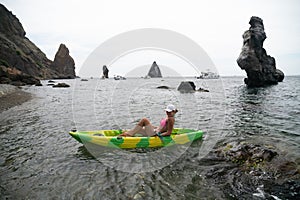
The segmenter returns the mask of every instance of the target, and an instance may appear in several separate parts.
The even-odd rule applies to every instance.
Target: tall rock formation
[[[157,61],[154,61],[149,71],[147,76],[153,78],[161,78],[162,76],[160,69],[156,62]]]
[[[75,63],[73,59],[69,54],[69,49],[64,44],[60,44],[59,48],[56,54],[53,62],[51,66],[51,68],[57,72],[58,72],[59,79],[60,78],[74,78],[76,77],[75,72]]]
[[[103,73],[102,78],[109,78],[108,74],[109,72],[109,71],[106,65],[103,65],[103,69],[102,67]]]
[[[253,16],[250,20],[249,24],[251,25],[249,30],[245,31],[243,35],[243,44],[242,51],[238,57],[237,62],[241,69],[245,70],[248,78],[245,78],[244,81],[249,87],[256,87],[269,85],[276,84],[284,79],[284,75],[283,72],[276,68],[275,59],[267,54],[265,49],[263,47],[263,43],[266,38],[266,33],[265,35],[263,21],[261,18]]]

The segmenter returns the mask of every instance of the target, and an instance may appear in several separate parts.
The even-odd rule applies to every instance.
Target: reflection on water
[[[266,97],[270,88],[248,88],[245,86],[241,86],[238,91],[238,96],[235,103],[236,107],[231,115],[234,128],[233,130],[240,135],[248,134],[247,135],[265,134],[269,134],[268,126],[264,126],[263,121],[267,114],[267,110],[265,109],[266,103]],[[274,105],[269,105],[272,106]]]
[[[253,199],[262,177],[254,177],[250,174],[241,174],[235,164],[227,162],[207,153],[214,147],[216,142],[223,143],[236,140],[248,140],[257,143],[271,144],[285,152],[285,156],[291,159],[299,159],[300,101],[300,77],[287,77],[284,82],[271,87],[251,89],[245,87],[242,78],[224,78],[221,83],[214,80],[194,80],[197,86],[207,86],[209,93],[181,94],[175,90],[181,80],[173,79],[161,79],[147,80],[141,79],[121,81],[93,79],[86,82],[65,80],[72,88],[30,87],[25,89],[34,94],[35,98],[28,102],[1,113],[0,128],[0,196],[4,199],[54,199],[58,198],[69,199],[88,199],[98,197],[102,199],[111,199],[115,198],[126,199],[227,199],[240,197],[246,199]],[[148,117],[155,125],[164,115],[163,108],[170,102],[175,102],[180,110],[176,118],[176,127],[202,129],[206,133],[204,141],[197,141],[187,147],[181,146],[172,149],[136,150],[117,151],[105,149],[92,152],[69,136],[68,131],[75,127],[79,130],[93,130],[97,129],[130,128],[142,117]],[[167,164],[157,168],[158,161],[149,162],[144,155],[149,153],[158,154],[156,159],[160,158]],[[284,187],[275,186],[279,192],[275,194],[280,198],[280,191],[284,193],[283,197],[287,198],[292,196]],[[158,170],[135,173],[128,173],[151,166],[151,162]],[[168,90],[156,89],[160,85],[166,85],[173,89]],[[260,190],[267,192],[271,185],[266,185]],[[106,155],[100,159],[96,155]]]

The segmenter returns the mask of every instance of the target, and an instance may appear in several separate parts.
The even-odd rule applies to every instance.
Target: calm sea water
[[[232,172],[234,168],[226,162],[213,158],[207,154],[217,145],[231,141],[243,140],[263,144],[273,145],[287,158],[299,164],[300,142],[300,77],[286,77],[284,82],[269,87],[252,89],[245,87],[242,76],[212,80],[202,80],[190,79],[199,87],[210,89],[208,93],[199,92],[193,93],[179,93],[176,89],[182,79],[171,78],[161,79],[128,79],[123,81],[92,79],[88,81],[72,80],[56,81],[69,83],[71,88],[51,88],[45,80],[42,87],[27,87],[23,89],[33,94],[34,99],[5,111],[0,114],[0,194],[1,199],[218,199],[239,198],[243,199],[264,198],[256,194],[265,189],[264,193],[280,199],[292,199],[296,195],[289,193],[285,186],[279,187],[275,193],[270,193],[257,177],[248,179],[254,181],[243,181],[243,176]],[[129,129],[142,117],[147,117],[156,125],[165,115],[163,108],[169,103],[174,103],[180,111],[176,114],[176,127],[202,129],[205,133],[205,139],[192,144],[152,150],[118,150],[107,148],[92,149],[79,143],[69,136],[68,132],[74,127],[78,130]],[[217,181],[214,175],[223,173],[224,181]],[[156,86],[168,86],[170,89],[157,89]]]

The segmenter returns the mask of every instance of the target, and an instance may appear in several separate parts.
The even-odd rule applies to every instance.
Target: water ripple
[[[1,197],[11,199],[89,199],[93,198],[110,199],[114,198],[119,199],[217,199],[232,198],[229,193],[240,194],[246,198],[252,198],[254,193],[257,193],[258,181],[251,176],[242,181],[234,165],[206,156],[210,148],[214,147],[216,142],[226,142],[236,139],[247,139],[255,141],[264,141],[271,144],[276,144],[288,157],[299,158],[300,102],[300,81],[299,77],[287,77],[283,83],[270,87],[249,89],[244,86],[242,78],[224,78],[221,84],[213,80],[207,82],[200,80],[195,80],[197,87],[209,86],[210,93],[203,93],[181,94],[175,90],[181,80],[177,79],[165,79],[163,83],[172,89],[166,90],[156,89],[161,83],[159,79],[129,79],[125,81],[103,80],[95,79],[84,82],[76,80],[64,80],[72,87],[64,89],[55,89],[47,86],[25,88],[36,97],[20,106],[14,107],[1,113],[0,119],[0,157]],[[173,103],[178,106],[179,112],[176,117],[176,127],[203,129],[206,134],[204,140],[195,142],[188,148],[177,150],[185,152],[174,160],[171,154],[165,155],[165,160],[171,163],[158,171],[134,174],[126,172],[126,167],[144,168],[155,164],[154,160],[150,162],[145,161],[144,154],[149,153],[142,150],[130,150],[119,155],[112,152],[97,152],[107,154],[107,160],[101,162],[88,150],[69,136],[68,131],[75,127],[80,130],[97,129],[131,128],[140,118],[148,116],[155,126],[165,114],[163,109],[167,103]],[[124,171],[119,171],[106,164],[116,162],[123,163]],[[123,161],[128,158],[132,163],[141,161],[141,165],[126,165]],[[225,174],[226,180],[212,180],[220,174]],[[127,154],[136,156],[123,156]],[[154,154],[158,150],[152,150]]]

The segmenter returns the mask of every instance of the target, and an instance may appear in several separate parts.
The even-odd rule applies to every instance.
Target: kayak
[[[102,146],[118,148],[146,148],[161,147],[168,146],[176,144],[185,144],[202,138],[203,131],[199,130],[187,129],[179,128],[175,128],[170,136],[158,137],[160,136],[147,137],[137,134],[133,137],[124,137],[118,135],[126,131],[124,130],[108,130],[86,131],[72,131],[68,133],[79,142],[85,144],[89,143]]]

